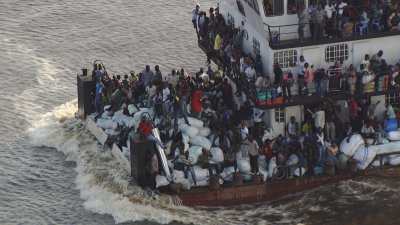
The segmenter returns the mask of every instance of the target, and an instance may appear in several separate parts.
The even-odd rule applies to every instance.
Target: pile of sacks
[[[340,147],[341,152],[348,158],[352,158],[357,161],[357,165],[358,169],[364,170],[372,163],[373,166],[379,166],[380,163],[379,160],[373,161],[377,155],[391,153],[400,151],[400,131],[393,131],[388,133],[388,137],[391,142],[386,141],[386,144],[376,145],[372,145],[366,146],[364,140],[361,135],[357,134],[353,135],[349,138],[344,139],[341,144]],[[383,163],[391,165],[400,165],[400,155],[390,155],[392,156],[384,157]]]
[[[97,126],[103,129],[105,133],[109,136],[119,136],[121,128],[132,128],[136,130],[139,124],[143,114],[148,114],[152,117],[154,114],[153,110],[149,108],[142,108],[138,109],[133,105],[128,105],[129,116],[123,114],[123,109],[115,112],[110,111],[111,107],[109,105],[104,107],[104,111],[100,118],[98,118],[96,122]]]

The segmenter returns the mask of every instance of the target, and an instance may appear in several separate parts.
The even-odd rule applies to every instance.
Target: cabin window
[[[305,2],[304,1],[306,0],[288,0],[287,3],[287,14],[296,14],[301,7],[305,6]]]
[[[256,56],[259,55],[260,55],[260,42],[255,38],[253,38],[253,51]]]
[[[393,92],[386,95],[386,102],[394,107],[400,107],[400,93],[396,92]]]
[[[294,67],[297,61],[297,55],[298,57],[297,50],[284,50],[286,51],[282,51],[276,52],[274,54],[274,63],[278,63],[279,64],[281,68],[285,68]]]
[[[271,16],[276,16],[283,15],[284,13],[284,1],[282,0],[263,0],[264,11],[266,16],[268,17]]]
[[[243,6],[240,0],[235,1],[237,2],[238,9],[240,13],[244,16],[245,16],[245,11]]]
[[[284,108],[275,108],[275,122],[280,123],[285,123],[285,112]]]
[[[245,0],[250,7],[258,14],[260,15],[259,7],[258,4],[257,0]]]
[[[349,52],[348,45],[346,44],[340,44],[336,45],[333,45],[326,47],[325,52],[325,61],[328,62],[343,62],[347,60],[349,56]]]

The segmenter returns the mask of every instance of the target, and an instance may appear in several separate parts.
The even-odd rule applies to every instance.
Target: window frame
[[[285,14],[285,8],[284,1],[282,0],[263,0],[262,5],[263,3],[263,7],[264,15],[267,17],[281,16]],[[264,4],[268,1],[270,1],[271,2],[272,14],[270,15],[267,14],[266,8],[266,4]],[[275,5],[276,2],[279,2],[281,4],[281,8],[280,12],[275,12],[277,11]]]
[[[276,107],[278,108],[274,108],[275,122],[278,123],[285,123],[285,108],[281,107]]]
[[[286,50],[274,52],[273,57],[274,63],[278,63],[282,69],[285,69],[295,67],[298,59],[298,53],[297,49],[288,49],[290,50]]]
[[[388,103],[393,107],[400,107],[400,93],[396,92],[389,92],[391,93],[387,93],[385,97],[386,103]]]
[[[329,63],[342,62],[347,61],[349,58],[349,48],[347,43],[340,43],[342,44],[338,44],[326,46],[325,51],[325,62]]]

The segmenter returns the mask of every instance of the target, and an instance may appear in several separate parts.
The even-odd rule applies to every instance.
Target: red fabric
[[[358,104],[355,100],[351,100],[349,104],[350,108],[350,113],[352,117],[353,118],[357,117],[358,113]]]
[[[200,90],[196,90],[192,93],[191,110],[194,112],[198,113],[202,111],[202,104],[201,99],[203,95],[203,92]]]
[[[146,121],[142,121],[139,125],[139,132],[143,134],[143,135],[147,137],[147,136],[151,134],[153,127],[151,123],[152,122]]]

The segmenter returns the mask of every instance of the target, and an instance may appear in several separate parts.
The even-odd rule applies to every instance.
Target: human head
[[[383,54],[383,51],[382,50],[378,50],[380,51],[377,53],[380,58]]]
[[[304,56],[302,54],[300,57],[300,61],[302,62],[305,61]]]
[[[156,65],[155,67],[155,71],[159,71],[159,65]]]
[[[296,120],[294,116],[291,116],[290,120],[292,123],[296,121],[294,120]]]
[[[150,66],[148,65],[146,65],[145,69],[147,72],[150,71]]]

